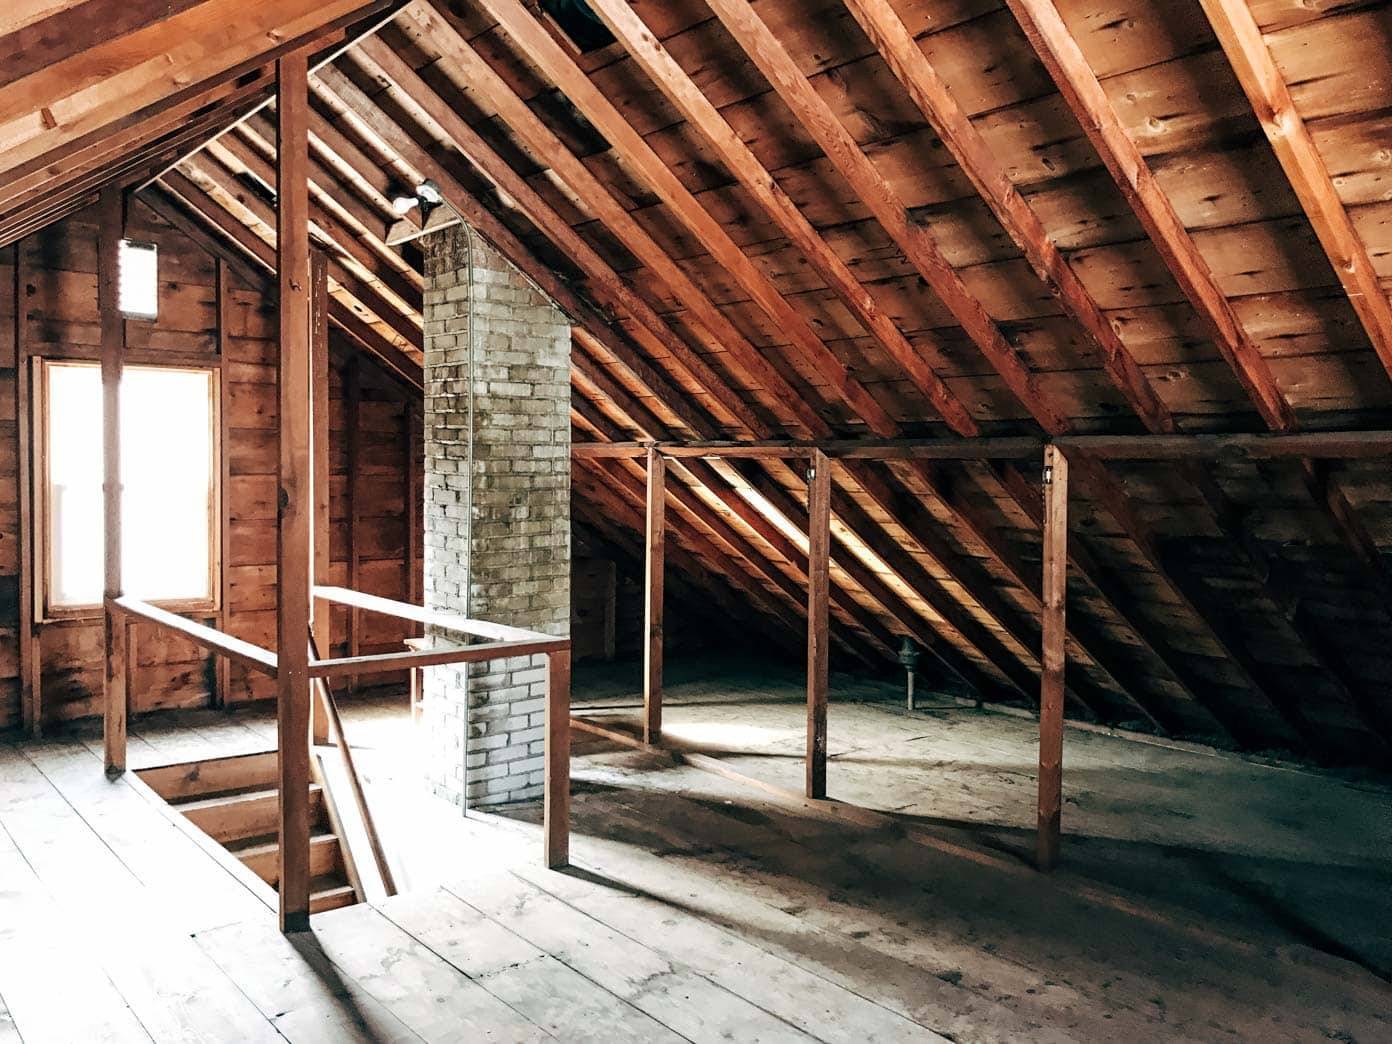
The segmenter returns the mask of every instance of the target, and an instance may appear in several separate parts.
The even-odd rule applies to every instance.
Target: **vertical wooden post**
[[[361,446],[361,376],[359,362],[356,356],[350,359],[344,375],[343,392],[345,403],[346,480],[347,586],[353,590],[359,590],[361,585],[361,553],[358,539],[359,481]],[[349,609],[348,626],[349,656],[360,656],[362,612],[355,607]],[[348,688],[350,692],[356,689],[357,677],[349,677]]]
[[[404,496],[406,568],[404,583],[407,601],[414,606],[423,602],[423,580],[420,561],[423,538],[423,498],[419,483],[423,468],[423,451],[420,432],[421,420],[419,412],[413,402],[407,401],[403,408],[404,439],[405,445]],[[413,634],[422,631],[422,627],[415,627]]]
[[[112,185],[101,192],[99,205],[98,268],[97,291],[101,333],[101,370],[103,401],[103,511],[104,533],[104,595],[108,600],[122,595],[120,432],[120,393],[125,343],[124,319],[119,308],[119,244],[124,234],[124,200],[121,189]],[[125,621],[107,607],[103,608],[105,664],[103,689],[104,707],[104,759],[107,776],[119,776],[126,768],[127,692]]]
[[[218,537],[220,629],[230,631],[231,606],[230,555],[230,428],[228,382],[230,370],[228,349],[230,337],[230,274],[226,262],[221,258],[215,258],[215,294],[218,354],[222,365],[218,374],[218,418],[219,502]],[[216,656],[216,688],[213,706],[224,707],[229,703],[231,684],[231,662],[226,656]]]
[[[829,670],[829,629],[830,461],[821,450],[813,452],[808,471],[808,616],[807,649],[807,720],[805,793],[810,798],[826,797],[827,713]]]
[[[1066,585],[1069,480],[1067,459],[1057,447],[1049,444],[1044,451],[1044,505],[1042,595],[1042,633],[1038,787],[1037,864],[1040,870],[1051,871],[1057,863],[1060,841],[1061,795],[1061,764],[1063,740]]]
[[[19,523],[19,554],[18,657],[22,726],[25,733],[35,738],[42,736],[42,712],[39,649],[35,633],[35,610],[36,526],[33,510],[33,460],[31,444],[35,413],[32,407],[32,365],[27,348],[27,319],[25,265],[25,242],[21,239],[14,244],[14,340],[16,383],[16,421]]]
[[[310,319],[312,462],[314,499],[312,532],[314,584],[328,585],[331,565],[330,554],[329,369],[327,259],[322,250],[314,250],[311,255]],[[311,600],[312,631],[317,649],[326,657],[332,655],[331,607],[325,600]],[[312,736],[315,744],[328,744],[330,717],[324,692],[328,684],[327,679],[323,686],[312,686]]]
[[[279,911],[282,932],[309,929],[309,880],[310,684],[308,666],[313,490],[311,431],[310,270],[308,228],[307,54],[303,49],[277,60],[277,265],[279,280],[279,421],[277,592],[278,605],[277,676],[279,765]]]
[[[644,703],[643,739],[647,743],[657,743],[661,740],[664,624],[665,534],[665,460],[654,447],[649,447],[647,455],[647,486],[645,540],[645,590]]]
[[[546,711],[544,800],[544,861],[547,868],[558,869],[569,865],[570,734],[570,694],[571,654],[569,648],[548,654],[548,681]]]

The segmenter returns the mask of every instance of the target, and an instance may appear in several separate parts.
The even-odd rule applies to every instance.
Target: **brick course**
[[[570,623],[569,406],[570,327],[559,309],[467,226],[454,226],[421,239],[426,258],[425,321],[425,599],[428,607],[565,636]],[[427,775],[436,793],[465,808],[536,799],[542,794],[545,657],[516,657],[489,663],[436,668],[425,672]]]

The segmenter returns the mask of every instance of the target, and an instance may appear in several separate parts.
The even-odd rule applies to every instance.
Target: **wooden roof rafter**
[[[505,105],[513,118],[526,125],[529,143],[534,150],[554,161],[559,156],[568,156],[565,146],[540,124],[536,117],[518,103],[515,96],[479,58],[436,19],[428,22],[432,44],[448,51],[452,62],[461,63],[460,70],[474,89],[478,89],[481,82],[487,82],[486,94],[492,103]],[[375,65],[389,72],[391,81],[411,85],[410,93],[419,102],[418,90],[426,97],[433,93],[393,50],[382,41],[368,41],[360,48]],[[588,201],[607,195],[607,191],[584,168],[567,160],[567,182]],[[629,218],[628,231],[619,235],[628,247],[642,254],[650,265],[671,265],[670,259],[653,256],[651,244],[640,231],[635,231]],[[473,158],[478,150],[473,142],[459,142],[461,149]],[[442,123],[451,118],[457,123],[463,122],[451,114],[440,117]],[[419,18],[419,8],[412,8],[407,18]],[[693,204],[687,208],[688,216],[700,207]],[[998,616],[1008,613],[1004,606],[998,606]],[[829,429],[819,423],[819,432],[826,433]],[[611,212],[627,213],[615,207]],[[1125,688],[1117,681],[1118,692]],[[953,560],[964,563],[959,555]],[[1023,637],[1027,632],[1017,632]]]
[[[209,244],[218,254],[239,260],[241,271],[256,273],[261,280],[274,273],[274,250],[197,184],[175,170],[163,175],[160,182],[146,190],[147,196],[160,211],[187,231],[196,229],[199,241]],[[330,322],[353,341],[378,359],[388,371],[411,387],[419,389],[423,383],[421,363],[387,338],[331,294],[329,301]],[[192,214],[202,227],[188,223]]]
[[[691,378],[710,391],[726,417],[743,426],[760,424],[751,405],[730,390],[704,357],[687,345],[623,279],[550,207],[497,154],[404,63],[393,65],[390,50],[378,54],[400,80],[399,85],[443,127],[463,155],[524,211],[531,222],[583,269],[597,298],[615,312],[633,319],[628,333],[656,357],[668,356]],[[340,71],[326,68],[319,76],[323,89],[336,98],[361,123],[422,176],[428,176],[442,186],[451,205],[513,260],[528,253],[499,220],[468,193],[444,162]],[[561,281],[534,274],[530,277],[550,293],[548,286]],[[569,311],[568,294],[551,295]]]
[[[978,688],[992,689],[1000,685],[955,651],[953,643],[969,641],[950,621],[955,617],[969,633],[976,635],[977,655],[982,655],[1025,695],[1033,688],[1030,672],[1003,650],[996,654],[997,642],[945,596],[934,597],[935,583],[909,585],[943,621],[933,624],[942,641],[929,641],[924,617],[909,607],[853,555],[836,555],[837,569],[833,571],[833,600],[855,615],[861,607],[847,601],[842,587],[841,574],[846,573],[896,622],[947,664],[948,668]],[[735,478],[748,478],[702,461],[692,460],[675,465],[671,472],[686,476],[694,486],[707,491],[800,572],[796,579],[806,580],[805,552],[795,548],[739,494]],[[647,415],[591,370],[590,375],[626,414],[626,420],[648,438],[666,438],[660,422]],[[805,510],[792,502],[782,487],[765,486],[760,492],[777,499],[776,507],[793,528],[806,532]],[[847,525],[855,534],[870,533],[874,529],[866,518],[860,526]],[[884,547],[883,542],[874,539],[872,552]],[[575,365],[587,370],[582,355]]]
[[[460,148],[473,162],[484,158],[497,164],[503,163],[486,145],[470,137],[472,133],[449,107],[441,105],[431,89],[388,48],[379,41],[365,41],[361,49],[369,60],[388,71],[393,82],[410,86],[409,94],[436,117],[453,134]],[[509,169],[504,173],[495,166],[489,170],[489,177],[502,184],[514,200],[527,197],[529,191]],[[826,435],[831,430],[818,418],[816,432]],[[352,93],[351,86],[336,80],[334,87]],[[939,542],[940,549],[948,546],[943,542]],[[997,607],[1001,613],[1005,612],[1004,607]],[[766,435],[769,429],[761,428]],[[557,143],[556,148],[564,148]],[[604,191],[596,186],[596,191]]]
[[[1071,428],[1065,413],[1041,392],[1032,373],[935,245],[927,229],[909,222],[907,209],[770,31],[745,0],[709,0],[709,4],[728,32],[802,122],[830,160],[955,317],[1019,401],[1049,434],[1064,434]],[[1124,496],[1105,472],[1084,462],[1079,474],[1088,487],[1098,487],[1110,504],[1124,505]],[[1214,641],[1222,646],[1221,638],[1194,602],[1183,593],[1158,557],[1150,558],[1151,567],[1184,602],[1188,611],[1208,629]],[[1008,562],[989,531],[959,503],[955,505],[974,536],[1002,562]],[[1163,643],[1146,637],[1151,628],[1137,617],[1123,617],[1135,634],[1173,670],[1173,659],[1162,656]],[[1244,684],[1279,713],[1279,707],[1254,677],[1244,676]],[[1015,580],[1036,602],[1038,590],[1016,569]],[[1105,578],[1083,574],[1101,591],[1111,586]],[[1132,512],[1120,512],[1117,519],[1125,524],[1136,517]],[[1025,486],[1016,482],[1005,486],[1014,496]],[[1144,548],[1145,533],[1136,531],[1136,543]],[[920,467],[920,475],[931,484],[933,477]],[[1077,571],[1081,566],[1075,554],[1070,563]],[[1190,692],[1197,701],[1204,700],[1199,692]]]
[[[18,206],[46,211],[109,182],[129,186],[219,131],[268,98],[273,81],[267,64],[292,51],[351,40],[360,18],[387,5],[388,0],[336,0],[328,4],[297,0],[277,0],[248,9],[234,0],[202,0],[196,4],[126,5],[105,21],[114,29],[78,49],[63,33],[41,32],[20,55],[29,70],[0,89],[0,200],[0,214],[11,217]],[[82,23],[99,16],[96,4]]]

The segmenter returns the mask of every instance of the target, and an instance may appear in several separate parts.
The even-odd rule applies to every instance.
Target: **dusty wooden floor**
[[[1392,987],[1366,969],[1383,955],[1370,941],[1385,936],[1390,795],[1309,775],[1069,732],[1069,868],[1047,880],[1016,860],[1031,812],[1029,723],[953,710],[905,717],[891,707],[850,702],[868,692],[845,684],[833,694],[831,792],[896,812],[886,819],[809,816],[760,791],[664,758],[586,742],[576,762],[574,871],[541,871],[534,811],[467,820],[420,792],[411,730],[399,703],[352,706],[349,727],[411,890],[377,908],[355,907],[315,917],[313,936],[287,943],[264,908],[132,786],[103,780],[92,733],[0,748],[0,1041],[201,1040],[876,1040],[1392,1040]],[[668,718],[674,739],[714,752],[740,771],[776,782],[799,775],[796,679],[674,686]],[[274,738],[269,715],[206,716],[135,725],[134,766],[267,748]],[[1324,878],[1333,905],[1366,912],[1347,958],[1332,955],[1324,937],[1353,918],[1273,917],[1273,903],[1302,880]],[[599,705],[622,704],[626,682],[616,674],[586,687]],[[1146,900],[1133,913],[1117,908],[1121,894]]]

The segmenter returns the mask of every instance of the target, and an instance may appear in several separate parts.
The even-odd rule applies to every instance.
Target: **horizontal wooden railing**
[[[668,458],[806,458],[819,451],[830,458],[845,460],[881,460],[904,459],[954,461],[1027,459],[1037,457],[1046,445],[1101,460],[1185,460],[1227,457],[1253,459],[1309,458],[1318,459],[1350,459],[1392,456],[1392,430],[1264,433],[1259,434],[1071,435],[1049,439],[1028,436],[988,437],[965,439],[923,438],[802,441],[797,440],[650,442],[573,442],[571,456],[584,459],[644,458],[650,449]]]
[[[308,665],[311,678],[328,678],[388,672],[536,654],[548,654],[568,649],[571,641],[529,630],[475,619],[338,587],[315,586],[313,596],[326,601],[415,622],[485,640],[445,648],[386,653],[319,660]]]
[[[130,596],[106,599],[106,608],[113,613],[157,624],[182,635],[195,644],[273,678],[277,675],[277,655],[271,651]]]

